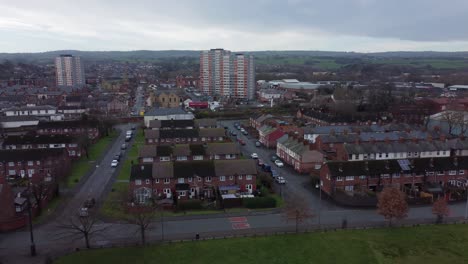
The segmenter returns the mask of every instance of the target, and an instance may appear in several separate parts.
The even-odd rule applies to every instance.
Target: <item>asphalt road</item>
[[[135,95],[136,99],[135,104],[132,109],[132,112],[134,112],[136,116],[140,114],[141,107],[142,109],[145,105],[144,93],[143,88],[142,86],[138,86]]]

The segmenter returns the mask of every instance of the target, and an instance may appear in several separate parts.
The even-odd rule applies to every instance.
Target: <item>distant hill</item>
[[[52,51],[37,53],[0,53],[0,61],[7,60],[22,62],[53,63],[53,58],[61,54],[71,54],[80,56],[87,61],[100,61],[107,60],[130,61],[142,60],[145,61],[153,61],[165,58],[178,57],[191,57],[195,58],[199,56],[200,51],[194,50],[163,50],[157,51],[147,50],[125,51],[90,51],[68,50],[62,50],[58,51]],[[401,51],[395,52],[364,53],[350,52],[319,51],[294,50],[289,51],[260,51],[248,52],[257,57],[291,56],[296,57],[307,57],[354,58],[433,58],[438,59],[442,58],[453,59],[468,59],[468,52],[434,52],[432,51],[412,52]]]

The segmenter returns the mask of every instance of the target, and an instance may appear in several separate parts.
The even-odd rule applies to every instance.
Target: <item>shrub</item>
[[[276,199],[275,199],[272,197],[258,197],[254,198],[244,198],[242,201],[242,202],[244,206],[250,209],[265,208],[272,208],[276,207]]]
[[[193,200],[181,201],[179,200],[177,205],[177,209],[185,211],[186,210],[194,210],[203,209],[202,204],[203,203],[199,200]]]

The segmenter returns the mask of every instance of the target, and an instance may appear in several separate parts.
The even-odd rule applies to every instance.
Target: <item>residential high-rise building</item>
[[[255,91],[255,72],[254,57],[251,55],[238,54],[232,55],[231,52],[223,49],[213,49],[201,52],[200,61],[200,79],[199,88],[205,94],[242,99],[253,99]]]
[[[84,66],[79,57],[66,54],[67,55],[61,55],[55,59],[56,75],[56,83],[58,87],[81,87],[85,85],[85,81]]]

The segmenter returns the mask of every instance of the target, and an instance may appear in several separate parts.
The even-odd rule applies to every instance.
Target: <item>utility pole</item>
[[[28,195],[27,199],[28,205],[28,220],[30,235],[30,244],[31,242],[30,248],[30,252],[31,256],[36,256],[36,249],[34,239],[33,229],[32,220],[32,208],[30,198],[31,200],[31,181],[29,178],[28,185]]]

